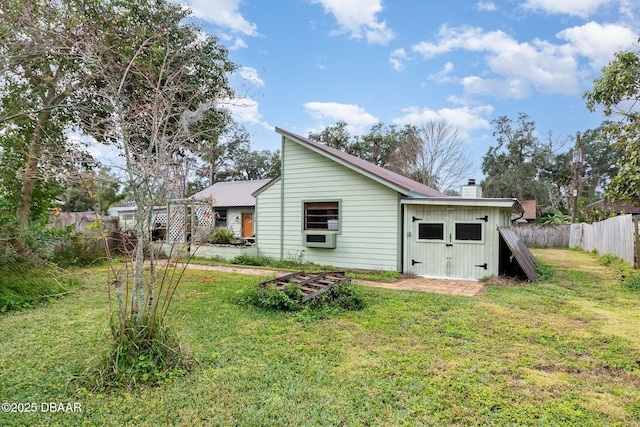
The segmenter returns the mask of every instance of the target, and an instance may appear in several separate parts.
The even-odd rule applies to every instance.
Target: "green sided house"
[[[258,254],[277,259],[290,259],[348,268],[399,271],[423,276],[473,279],[499,274],[509,268],[511,254],[497,228],[511,225],[511,214],[524,212],[516,199],[498,199],[482,198],[480,188],[472,182],[463,187],[461,197],[447,196],[429,187],[350,155],[281,129],[276,128],[282,139],[282,174],[252,194],[256,197],[254,223]]]
[[[189,198],[204,201],[208,201],[214,210],[214,228],[221,227],[225,227],[232,231],[237,238],[244,239],[251,239],[254,234],[253,218],[255,207],[255,197],[251,194],[266,184],[271,180],[260,180],[218,182],[195,194]]]

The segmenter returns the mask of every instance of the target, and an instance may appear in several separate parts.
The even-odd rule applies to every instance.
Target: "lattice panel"
[[[207,239],[213,227],[213,222],[214,215],[212,207],[208,205],[196,205],[177,204],[169,206],[168,239],[168,243],[184,243],[189,236],[193,241],[199,242]],[[163,215],[159,213],[158,218]]]
[[[158,214],[154,214],[152,222],[154,228],[156,224],[160,224],[166,226],[167,220],[167,214],[165,213],[156,213]]]
[[[192,227],[193,239],[198,242],[206,240],[212,231],[214,215],[212,207],[207,204],[205,205],[196,205],[192,207],[193,211],[193,222]]]
[[[169,208],[169,222],[168,239],[169,243],[180,243],[185,241],[186,228],[185,207],[184,205],[171,205]]]

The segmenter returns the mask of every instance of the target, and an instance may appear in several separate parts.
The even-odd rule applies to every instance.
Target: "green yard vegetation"
[[[187,375],[169,378],[156,387],[142,386],[108,392],[92,391],[83,372],[105,354],[109,345],[104,268],[81,269],[79,275],[85,286],[48,304],[0,316],[0,394],[2,402],[37,403],[37,413],[0,413],[0,425],[132,425],[391,425],[636,425],[640,417],[640,293],[621,284],[617,272],[599,262],[595,255],[573,251],[539,249],[534,254],[554,271],[543,283],[514,286],[490,286],[482,296],[474,298],[365,287],[366,307],[360,311],[337,311],[314,321],[301,321],[299,312],[279,312],[239,303],[248,290],[266,278],[206,271],[188,271],[172,306],[170,321],[198,362]],[[81,403],[81,412],[41,413],[41,402]]]
[[[53,264],[43,264],[38,266],[26,263],[17,263],[10,266],[0,266],[0,313],[14,310],[18,310],[39,305],[65,295],[80,286],[80,282],[72,275],[67,273]]]

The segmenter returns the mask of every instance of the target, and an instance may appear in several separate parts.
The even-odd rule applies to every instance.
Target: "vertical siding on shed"
[[[260,193],[256,199],[256,211],[254,219],[254,228],[259,256],[265,256],[276,259],[280,259],[280,245],[281,199],[281,180],[278,180]]]
[[[399,238],[398,229],[399,201],[397,192],[284,137],[283,156],[283,174],[280,182],[283,186],[284,210],[284,217],[282,258],[287,259],[297,259],[341,267],[369,269],[398,270]],[[303,215],[303,201],[315,201],[340,201],[340,228],[335,249],[311,248],[302,245]],[[259,221],[263,221],[265,214],[262,210],[262,200],[260,200]],[[266,227],[261,223],[259,230],[262,234]],[[263,242],[261,233],[259,245],[262,251]]]
[[[420,275],[468,278],[474,278],[478,279],[486,276],[499,274],[499,237],[497,226],[509,225],[510,221],[508,212],[495,207],[468,207],[460,206],[450,207],[422,205],[405,205],[405,230],[410,231],[412,235],[406,237],[405,245],[406,257],[404,261],[404,271]],[[455,241],[455,226],[457,222],[482,224],[483,242],[467,242]],[[418,241],[418,226],[420,222],[427,223],[436,223],[441,222],[445,224],[445,242]],[[487,222],[477,219],[485,216],[489,217]],[[487,263],[487,269],[476,266]],[[422,220],[413,222],[413,216]],[[417,261],[412,266],[412,260]],[[449,242],[453,246],[446,246]]]

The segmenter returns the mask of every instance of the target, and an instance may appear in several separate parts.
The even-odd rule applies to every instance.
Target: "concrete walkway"
[[[419,291],[472,297],[481,295],[485,291],[485,286],[482,282],[462,280],[437,279],[417,277],[410,277],[408,278],[403,278],[390,282],[379,282],[363,280],[358,280],[358,283],[365,286],[377,287],[389,289]],[[241,274],[261,276],[271,276],[276,277],[292,273],[289,271],[281,271],[256,268],[207,265],[189,264],[188,269],[220,271]]]

